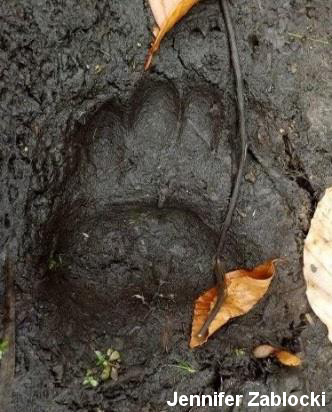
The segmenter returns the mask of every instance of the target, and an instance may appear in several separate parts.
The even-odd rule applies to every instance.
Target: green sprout
[[[4,354],[8,349],[9,346],[7,341],[5,340],[0,340],[0,360],[2,360]]]
[[[198,371],[189,363],[185,361],[179,361],[178,364],[174,365],[169,365],[169,366],[177,368],[182,370],[188,373],[195,373]]]
[[[110,348],[109,348],[106,353],[99,351],[95,351],[96,359],[96,368],[87,370],[85,378],[83,382],[84,385],[89,385],[95,387],[99,385],[99,380],[104,381],[111,379],[115,381],[118,379],[118,370],[120,367],[121,360],[121,356],[119,352]]]
[[[63,264],[61,255],[57,255],[55,256],[51,255],[48,261],[48,269],[52,271],[58,268]]]
[[[92,370],[88,369],[86,373],[86,375],[83,382],[83,385],[88,385],[94,388],[98,386],[99,383],[97,379],[94,377],[93,372]]]
[[[241,348],[238,348],[234,349],[235,356],[237,357],[241,357],[245,355],[245,350]]]

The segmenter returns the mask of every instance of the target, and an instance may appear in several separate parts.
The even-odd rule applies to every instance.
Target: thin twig
[[[232,63],[235,75],[237,98],[239,131],[241,146],[241,152],[237,174],[227,212],[226,217],[223,223],[216,254],[215,271],[217,276],[218,290],[218,294],[217,301],[200,331],[199,330],[198,336],[204,336],[219,310],[223,302],[225,293],[224,288],[224,272],[221,268],[221,258],[225,243],[226,234],[230,226],[233,214],[239,195],[239,191],[245,165],[247,154],[247,140],[245,124],[244,106],[243,87],[243,83],[235,35],[229,9],[229,5],[228,0],[220,0],[220,4],[223,12],[226,27],[228,35],[231,54]]]
[[[326,45],[329,45],[329,43],[327,40],[319,39],[314,38],[306,35],[304,33],[303,35],[298,33],[294,33],[288,32],[288,35],[292,37],[297,38],[301,40],[307,40],[318,43]]]
[[[235,75],[237,96],[239,130],[241,146],[241,153],[238,171],[232,194],[230,201],[228,210],[222,229],[217,250],[217,256],[220,257],[224,247],[226,234],[229,228],[234,210],[238,199],[240,186],[242,179],[247,153],[247,141],[245,123],[243,88],[243,84],[239,58],[232,21],[230,16],[228,0],[219,0],[224,14],[225,22],[229,38],[229,42],[231,51],[231,57]]]
[[[11,412],[11,403],[12,389],[15,372],[15,288],[14,290],[15,275],[12,263],[9,257],[6,257],[4,268],[4,284],[5,288],[4,307],[3,332],[2,340],[7,343],[8,349],[4,354],[0,366],[0,411]]]

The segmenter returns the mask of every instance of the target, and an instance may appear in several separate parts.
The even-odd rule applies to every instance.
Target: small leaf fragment
[[[111,360],[109,361],[115,361],[120,359],[120,353],[117,351],[113,351],[110,355],[109,359]]]
[[[104,355],[103,355],[101,351],[97,350],[96,349],[95,353],[97,360],[97,365],[103,365],[105,363],[106,359]]]
[[[106,364],[108,365],[105,365],[102,371],[101,375],[101,379],[104,381],[108,380],[110,376],[111,372],[111,368],[110,364]]]
[[[4,340],[1,339],[0,342],[0,361],[3,357],[3,356],[8,349],[9,347],[8,341]]]
[[[209,326],[206,336],[199,337],[198,334],[215,304],[217,299],[217,288],[214,287],[205,292],[196,299],[194,310],[190,348],[193,348],[202,345],[214,333],[231,319],[245,314],[251,310],[266,293],[273,278],[275,273],[275,261],[268,261],[252,270],[236,270],[225,275],[225,282],[226,296],[222,306],[214,319]]]
[[[119,380],[118,379],[118,371],[116,367],[112,367],[111,372],[111,379],[115,381]]]

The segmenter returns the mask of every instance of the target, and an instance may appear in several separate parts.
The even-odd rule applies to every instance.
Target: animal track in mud
[[[211,267],[223,218],[226,211],[231,190],[232,171],[231,150],[228,137],[232,108],[224,108],[222,95],[207,87],[198,87],[184,91],[167,82],[153,82],[139,86],[126,106],[108,102],[102,105],[67,141],[66,179],[61,191],[62,198],[49,226],[53,255],[61,257],[57,277],[53,272],[41,287],[41,292],[48,291],[45,300],[52,301],[64,312],[64,319],[72,318],[77,328],[85,323],[86,316],[92,316],[97,306],[103,320],[111,323],[105,327],[126,334],[130,325],[135,325],[146,316],[147,308],[158,302],[159,309],[184,311],[183,317],[177,320],[189,324],[191,304],[195,296],[213,282]],[[227,258],[230,263],[241,254],[254,255],[258,261],[278,255],[282,249],[294,250],[294,239],[289,233],[291,219],[282,199],[273,189],[269,180],[262,174],[254,186],[244,186],[245,203],[249,216],[238,225],[234,222],[228,241]],[[266,225],[271,225],[271,213],[278,220],[279,232],[265,232]],[[153,325],[149,333],[157,333],[159,326]],[[259,220],[251,216],[254,210],[259,212]],[[134,296],[144,296],[147,306]],[[289,240],[286,246],[284,239],[288,234]]]
[[[201,286],[209,279],[212,260],[223,215],[226,210],[231,186],[231,155],[228,139],[223,136],[224,115],[221,95],[206,88],[198,88],[188,91],[181,98],[179,91],[169,83],[152,83],[138,88],[125,108],[109,103],[104,104],[73,136],[69,144],[75,146],[73,158],[76,165],[68,177],[65,197],[57,215],[57,241],[55,253],[60,255],[69,272],[87,282],[99,280],[101,285],[124,291],[130,296],[136,293],[151,293],[151,280],[147,274],[153,272],[155,264],[169,269],[164,273],[165,291],[174,292],[174,286],[185,293],[191,301],[197,287],[197,275],[199,274]],[[66,217],[61,216],[64,210]]]

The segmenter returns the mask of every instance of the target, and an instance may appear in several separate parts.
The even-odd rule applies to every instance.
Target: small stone
[[[57,381],[61,381],[63,377],[64,372],[64,368],[63,365],[60,364],[52,368],[52,372],[54,375]]]
[[[252,171],[248,172],[245,176],[245,180],[251,183],[255,183],[256,182],[256,178],[255,174]]]
[[[102,73],[100,72],[105,68],[101,65],[97,64],[96,66],[95,64],[95,70],[96,74]]]

